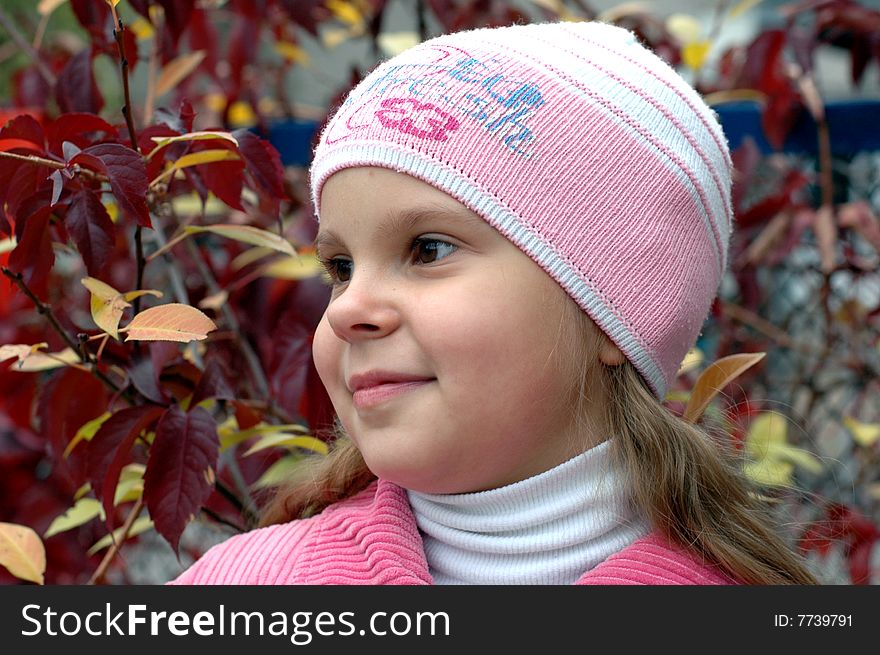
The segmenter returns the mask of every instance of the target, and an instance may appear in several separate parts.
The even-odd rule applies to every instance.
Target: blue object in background
[[[296,120],[288,120],[270,125],[269,130],[268,140],[280,153],[282,165],[306,167],[310,164],[312,156],[311,147],[311,140],[319,125],[316,121]]]
[[[880,100],[830,102],[826,104],[826,119],[828,123],[832,153],[844,157],[850,157],[861,151],[880,151]],[[719,105],[714,108],[718,115],[732,150],[736,149],[747,136],[751,136],[762,153],[775,152],[765,138],[761,126],[760,106],[752,102],[738,102]],[[783,151],[788,153],[805,154],[818,154],[817,126],[808,111],[804,108],[784,144]]]

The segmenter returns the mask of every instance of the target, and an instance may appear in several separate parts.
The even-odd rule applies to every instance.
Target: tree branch
[[[143,498],[138,498],[128,515],[121,529],[120,537],[118,540],[114,540],[98,567],[89,580],[87,584],[93,585],[103,580],[107,570],[121,548],[121,546],[125,541],[131,528],[141,511],[144,505]]]
[[[52,311],[50,306],[42,302],[29,288],[25,283],[21,274],[12,271],[5,267],[0,267],[0,271],[16,285],[34,304],[41,315],[45,316],[54,330],[79,357],[83,364],[87,365],[92,373],[115,393],[122,393],[128,399],[128,392],[123,390],[101,371],[93,361],[86,350],[66,332]]]

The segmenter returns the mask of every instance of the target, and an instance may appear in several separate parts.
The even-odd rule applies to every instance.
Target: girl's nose
[[[358,270],[340,293],[330,301],[326,311],[327,320],[335,333],[339,338],[349,342],[366,338],[370,339],[379,338],[394,331],[400,322],[400,313],[394,298],[393,287],[382,274],[369,276],[366,271]]]

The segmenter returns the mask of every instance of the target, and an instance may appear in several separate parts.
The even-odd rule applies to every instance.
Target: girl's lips
[[[353,403],[356,409],[367,409],[381,404],[395,397],[435,381],[436,380],[424,380],[390,383],[381,384],[360,389],[353,393]]]

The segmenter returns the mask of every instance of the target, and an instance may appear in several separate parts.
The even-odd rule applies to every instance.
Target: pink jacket
[[[374,482],[361,492],[329,507],[315,517],[267,527],[235,536],[214,547],[170,584],[271,584],[427,585],[432,583],[420,535],[405,490],[392,483],[380,480]],[[655,533],[650,533],[585,573],[575,584],[720,585],[737,583],[715,567],[671,544]]]

